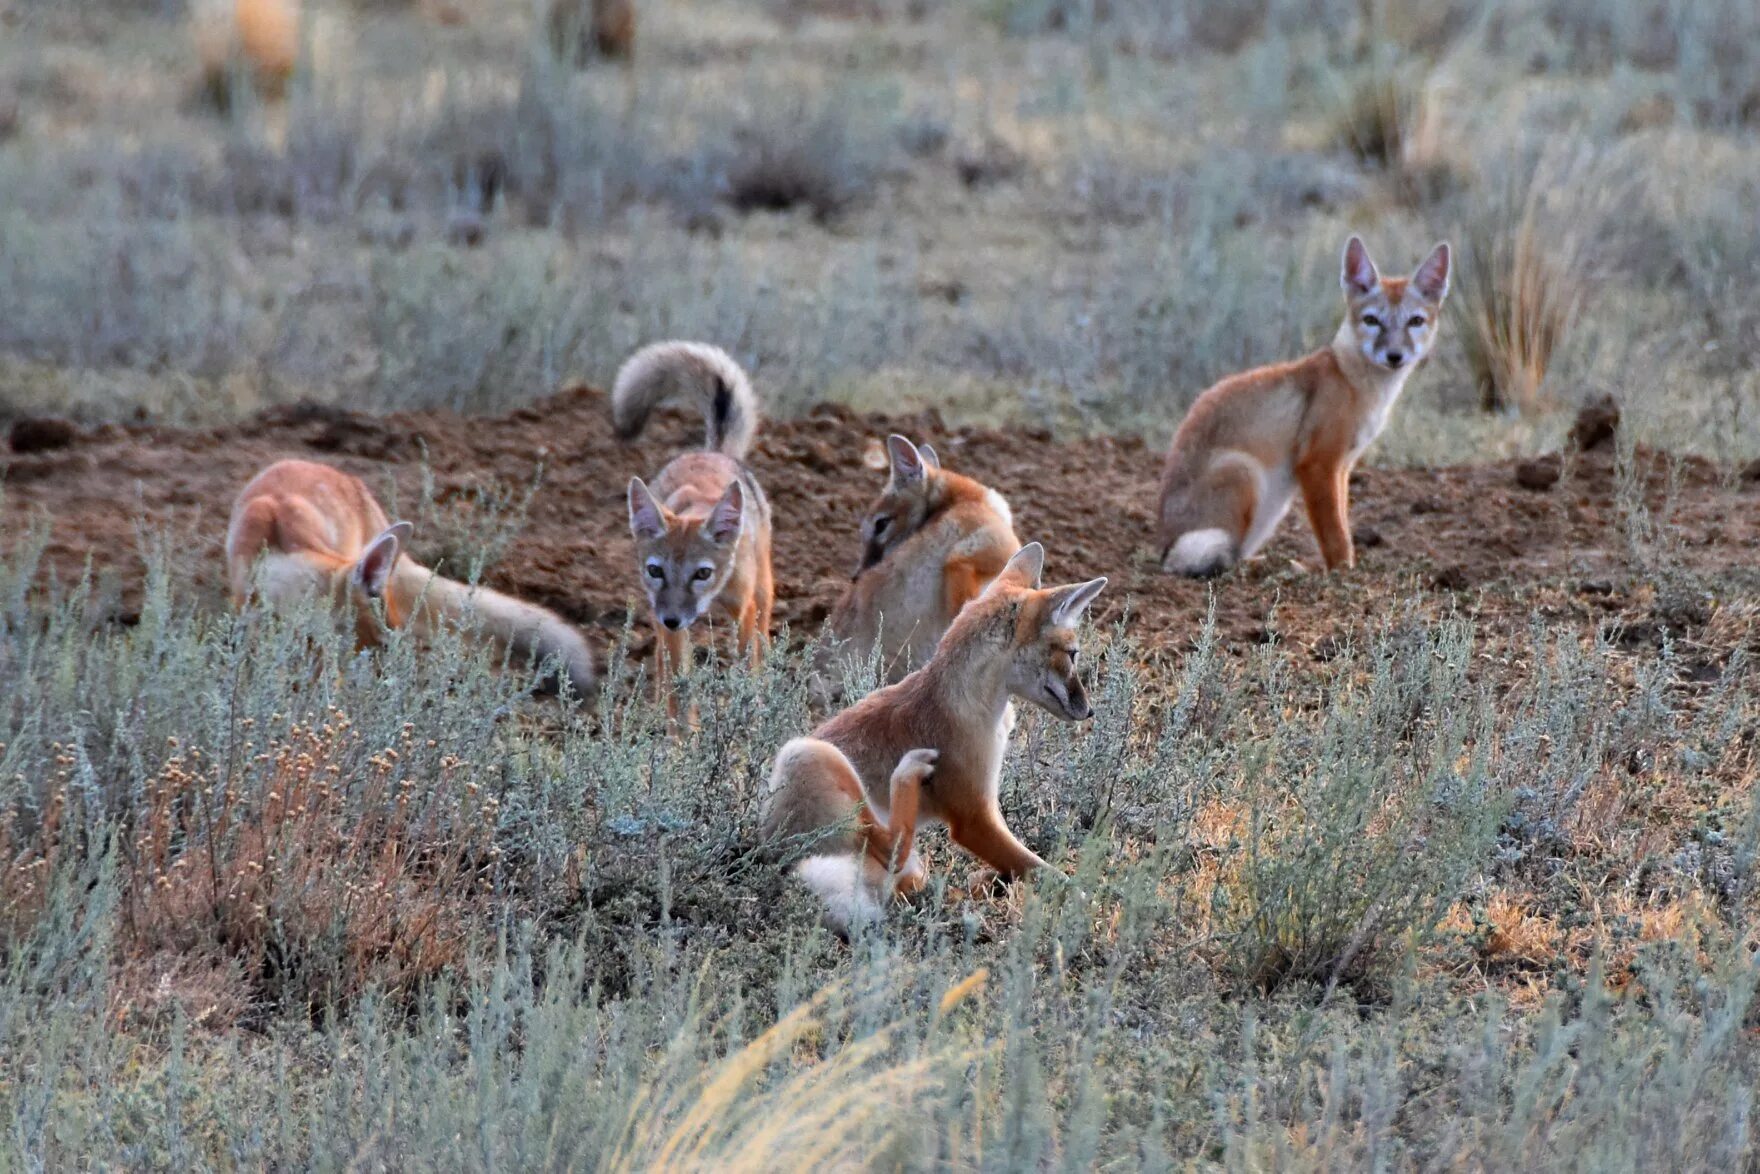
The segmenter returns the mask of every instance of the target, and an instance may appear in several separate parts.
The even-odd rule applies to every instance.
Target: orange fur
[[[1022,548],[983,592],[957,615],[928,663],[895,684],[878,690],[783,748],[774,765],[762,823],[767,839],[818,836],[811,859],[844,854],[899,861],[899,871],[916,883],[922,865],[909,859],[909,828],[932,822],[947,825],[953,841],[1007,877],[1022,876],[1045,863],[1006,828],[998,801],[999,775],[1011,722],[1010,697],[1030,701],[1063,720],[1080,721],[1090,714],[1077,666],[1077,622],[1106,580],[1044,590],[1037,586],[1044,551],[1035,543]],[[847,924],[851,916],[838,912],[838,895],[825,893],[836,924]],[[868,898],[889,895],[867,871]],[[835,833],[856,815],[854,832]],[[851,778],[859,782],[860,796],[852,793]]]
[[[1347,246],[1342,277],[1348,315],[1329,346],[1296,361],[1269,365],[1224,379],[1197,398],[1175,435],[1162,474],[1159,509],[1163,567],[1192,576],[1217,573],[1252,555],[1271,535],[1299,490],[1322,556],[1328,570],[1355,565],[1348,511],[1348,481],[1351,468],[1382,429],[1412,370],[1423,361],[1432,345],[1448,282],[1449,252],[1440,244],[1410,278],[1380,278],[1360,241],[1353,237]]]
[[[767,646],[775,593],[771,551],[771,509],[756,479],[742,462],[758,424],[756,400],[746,375],[726,352],[700,343],[667,342],[644,347],[624,363],[615,380],[611,403],[618,432],[627,437],[639,434],[653,408],[676,395],[694,400],[705,415],[706,450],[679,454],[663,468],[651,487],[635,477],[628,486],[628,508],[638,570],[656,624],[656,691],[677,714],[671,684],[690,664],[690,629],[707,612],[715,610],[734,623],[737,646],[756,668]]]
[[[245,486],[234,504],[226,546],[229,584],[234,605],[243,606],[254,592],[271,605],[318,597],[336,607],[353,603],[357,642],[364,647],[382,643],[387,629],[431,630],[439,622],[457,623],[536,664],[557,657],[578,697],[592,690],[596,680],[590,651],[578,632],[550,612],[481,587],[472,587],[440,577],[402,553],[411,527],[406,523],[392,524],[362,480],[329,466],[302,460],[284,460],[268,466]]]
[[[1006,501],[976,480],[941,468],[931,449],[920,450],[900,435],[889,439],[893,471],[888,484],[862,522],[863,561],[828,620],[835,654],[861,660],[879,646],[884,680],[893,681],[927,661],[955,616],[984,589],[1020,547]]]

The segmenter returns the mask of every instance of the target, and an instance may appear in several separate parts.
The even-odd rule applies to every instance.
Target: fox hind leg
[[[1164,570],[1190,577],[1208,578],[1229,570],[1243,558],[1242,542],[1250,529],[1261,498],[1263,475],[1257,462],[1243,453],[1226,453],[1212,460],[1200,478],[1180,492],[1183,500],[1164,507],[1164,532],[1168,537],[1161,562]]]

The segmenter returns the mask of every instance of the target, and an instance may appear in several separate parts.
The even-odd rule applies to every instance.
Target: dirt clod
[[[8,445],[14,453],[25,454],[52,451],[70,446],[80,437],[80,428],[67,418],[51,416],[21,417],[11,423],[8,434]]]
[[[1584,404],[1577,414],[1570,435],[1570,443],[1578,451],[1591,451],[1609,443],[1613,440],[1621,421],[1621,410],[1617,401],[1610,395],[1602,395]]]
[[[1551,489],[1559,480],[1562,472],[1562,464],[1558,456],[1550,454],[1519,462],[1514,471],[1515,480],[1522,488],[1534,491],[1543,491]]]

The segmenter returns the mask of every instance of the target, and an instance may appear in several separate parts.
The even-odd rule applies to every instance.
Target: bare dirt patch
[[[1322,576],[1299,503],[1263,557],[1213,584],[1179,580],[1157,570],[1152,520],[1159,456],[1131,437],[1065,441],[1037,431],[948,428],[932,413],[887,417],[822,407],[804,418],[766,423],[751,462],[775,503],[779,620],[800,637],[816,630],[856,562],[856,521],[881,479],[861,462],[868,439],[894,430],[935,444],[949,465],[995,485],[1012,503],[1021,537],[1045,542],[1051,579],[1107,574],[1114,582],[1095,613],[1102,624],[1129,613],[1132,634],[1151,652],[1185,648],[1196,634],[1213,594],[1224,644],[1239,649],[1275,636],[1323,657],[1376,619],[1413,604],[1430,615],[1454,609],[1512,636],[1533,614],[1600,625],[1646,644],[1705,625],[1720,602],[1753,592],[1760,570],[1760,489],[1702,460],[1639,452],[1633,465],[1642,493],[1622,492],[1611,445],[1563,461],[1553,484],[1536,486],[1515,461],[1425,470],[1363,468],[1352,479],[1359,566],[1349,573]],[[256,469],[284,455],[327,460],[355,473],[408,514],[419,499],[424,450],[441,498],[483,481],[528,485],[541,461],[544,475],[525,527],[486,579],[494,586],[538,601],[610,639],[632,616],[642,625],[623,498],[629,476],[653,474],[673,451],[699,442],[700,424],[682,413],[665,414],[638,444],[615,439],[602,393],[577,387],[505,416],[486,418],[431,412],[376,416],[328,407],[295,406],[208,431],[108,425],[52,449],[0,456],[1,510],[11,534],[39,510],[51,520],[48,567],[64,581],[78,578],[89,558],[108,587],[114,616],[126,623],[136,608],[143,566],[140,535],[161,528],[175,536],[192,584],[219,597],[225,522],[233,495]],[[1688,599],[1654,588],[1659,575],[1684,583]],[[1632,521],[1639,500],[1649,520]]]

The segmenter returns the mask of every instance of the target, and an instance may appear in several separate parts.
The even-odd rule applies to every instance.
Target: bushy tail
[[[480,586],[469,586],[434,574],[423,591],[426,603],[450,620],[491,639],[498,649],[511,652],[515,658],[533,665],[552,663],[567,678],[576,698],[590,697],[597,684],[595,662],[590,648],[578,630],[551,611]]]
[[[708,344],[680,341],[670,341],[648,345],[634,353],[618,371],[612,393],[614,423],[619,436],[628,439],[640,434],[653,410],[665,401],[688,398],[696,403],[704,417],[706,429],[705,447],[738,460],[744,458],[753,443],[758,421],[756,398],[747,375],[725,351]]]
[[[884,916],[884,905],[877,882],[885,880],[884,870],[876,879],[871,861],[864,853],[808,856],[795,866],[796,876],[825,904],[824,921],[833,931],[846,938],[862,927],[879,921]]]

